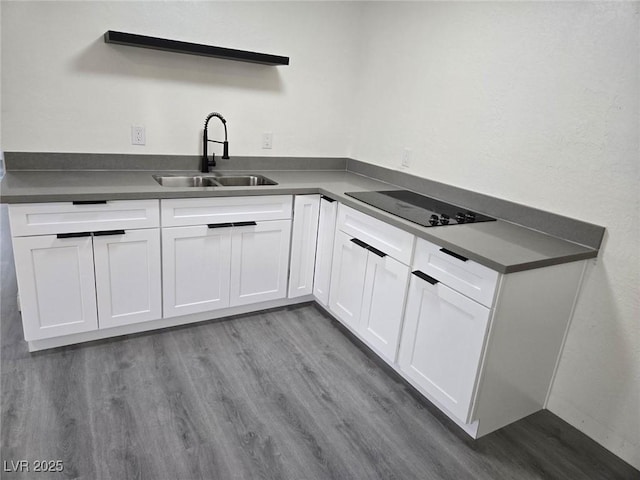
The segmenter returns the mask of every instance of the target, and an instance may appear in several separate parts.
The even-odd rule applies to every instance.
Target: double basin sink
[[[214,187],[237,186],[253,186],[276,185],[278,183],[262,175],[250,174],[216,174],[202,173],[204,174],[184,175],[152,175],[156,182],[165,187]]]

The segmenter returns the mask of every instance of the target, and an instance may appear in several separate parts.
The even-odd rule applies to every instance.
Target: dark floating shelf
[[[109,30],[104,35],[104,39],[105,43],[110,43],[145,48],[188,54],[233,60],[268,65],[289,65],[289,57],[226,48],[173,40]]]

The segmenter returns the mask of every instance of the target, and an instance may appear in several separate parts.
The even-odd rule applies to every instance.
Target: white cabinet
[[[318,223],[320,200],[320,195],[296,195],[294,201],[294,214],[292,230],[290,270],[288,297],[293,298],[313,294],[314,269],[316,254],[316,246],[318,235]]]
[[[11,205],[9,209],[15,255],[16,271],[21,299],[23,327],[26,341],[40,340],[161,318],[161,289],[159,215],[158,201],[115,201]]]
[[[286,298],[291,226],[291,220],[276,220],[259,222],[254,225],[234,227],[232,237],[231,277],[230,290],[230,306],[236,306],[283,298]]]
[[[98,329],[92,239],[90,234],[82,237],[58,238],[54,235],[13,238],[13,244],[18,286],[20,294],[24,335],[27,341],[90,331]]]
[[[398,362],[403,372],[420,388],[465,424],[470,418],[472,399],[480,366],[480,360],[486,335],[490,309],[476,302],[438,282],[433,284],[434,280],[427,276],[422,277],[412,274]]]
[[[159,200],[124,200],[102,201],[84,201],[41,203],[11,204],[9,210],[12,236],[16,237],[65,233],[73,233],[105,231],[116,229],[130,229],[155,228],[159,227]]]
[[[341,203],[338,208],[337,219],[337,228],[367,244],[408,265],[411,260],[415,241],[415,237],[407,232],[363,213],[347,206]]]
[[[544,408],[568,323],[586,262],[575,262],[502,275],[463,256],[419,238],[416,247],[398,359],[398,368],[401,374],[429,399],[433,401],[474,438],[481,436]]]
[[[161,200],[163,227],[162,231],[163,249],[162,253],[164,312],[166,318],[210,311],[278,299],[286,298],[290,245],[292,196],[224,197]]]
[[[490,315],[498,280],[498,273],[456,253],[440,247],[423,239],[418,239],[415,254],[398,361],[401,371],[424,393],[465,425],[471,421],[473,404],[480,371],[483,350],[487,336]]]
[[[163,254],[162,258],[164,287],[163,292],[164,314],[165,318],[225,308],[229,307],[229,281],[231,274],[231,227],[210,228],[206,225],[183,227],[163,228],[162,233]]]
[[[418,239],[413,266],[428,275],[435,277],[441,282],[468,297],[488,307],[492,306],[499,273],[461,255],[422,239]]]
[[[359,331],[363,339],[389,362],[393,363],[396,358],[402,322],[402,317],[409,273],[409,267],[388,256],[381,257],[371,252],[368,255],[361,316]]]
[[[337,231],[335,239],[329,305],[332,312],[337,316],[340,321],[354,330],[358,329],[361,313],[368,254],[367,250],[355,244],[350,236],[341,231]]]
[[[292,208],[292,195],[257,195],[256,196],[191,198],[169,199],[161,200],[161,215],[163,227],[217,224],[252,221],[260,221],[284,219],[290,219]]]
[[[338,319],[358,335],[372,348],[390,363],[395,362],[400,335],[409,270],[408,266],[377,247],[388,248],[403,258],[411,258],[414,236],[340,204],[334,246],[329,303],[329,307]],[[378,246],[371,245],[358,237],[352,237],[353,231]]]
[[[124,230],[119,233],[107,235],[94,234],[93,241],[98,315],[100,329],[159,319],[162,315],[161,287],[160,244],[159,228]]]
[[[331,286],[330,309],[344,324],[360,335],[363,340],[390,363],[395,362],[402,323],[405,295],[408,281],[409,267],[375,249],[365,247],[357,239],[353,239],[340,230],[336,235],[335,251]]]
[[[336,318],[391,365],[403,377],[475,439],[544,408],[587,261],[573,262],[503,275],[455,252],[425,240],[356,210],[317,195],[297,195],[292,236],[292,195],[261,195],[158,200],[69,202],[9,205],[9,212],[25,339],[39,349],[200,320],[258,308],[250,305],[295,303],[291,299],[312,293]],[[143,324],[163,316],[168,320]]]
[[[329,306],[329,294],[331,279],[331,272],[337,212],[338,203],[334,200],[324,196],[320,198],[320,208],[318,224],[317,246],[316,251],[313,287],[313,293],[318,302],[325,306]]]

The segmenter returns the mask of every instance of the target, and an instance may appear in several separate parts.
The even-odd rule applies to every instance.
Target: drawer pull
[[[436,279],[418,270],[412,272],[412,274],[425,281],[431,284],[432,286],[440,282]]]
[[[94,232],[93,235],[96,236],[102,236],[119,235],[123,235],[125,234],[125,230],[110,230],[106,231],[102,231]]]
[[[382,258],[384,258],[386,255],[387,254],[371,246],[367,246],[369,247],[367,249],[374,254]]]
[[[363,248],[382,258],[386,256],[387,254],[375,248],[360,240],[356,238],[351,238],[350,241]]]
[[[254,221],[245,221],[241,222],[235,222],[231,225],[234,227],[252,226],[256,226],[258,224]]]
[[[440,251],[455,258],[464,262],[468,261],[469,259],[463,256],[444,248],[440,248]]]
[[[212,224],[208,224],[207,227],[211,229],[220,228],[226,228],[231,227],[234,225],[231,223],[225,222],[227,223],[220,223]]]
[[[80,201],[73,201],[72,204],[75,205],[90,205],[105,204],[108,202],[105,200],[84,200]]]
[[[88,237],[92,235],[91,232],[75,232],[73,233],[60,233],[55,236],[59,239],[69,238]]]
[[[336,202],[335,201],[335,199],[333,199],[327,196],[323,195],[321,195],[321,199],[325,200],[330,203]]]
[[[369,249],[369,245],[362,241],[356,238],[354,238],[350,239],[351,242],[367,250]]]

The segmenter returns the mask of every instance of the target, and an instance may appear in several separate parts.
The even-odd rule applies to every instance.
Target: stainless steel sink
[[[239,175],[209,174],[198,174],[194,175],[152,175],[155,181],[161,185],[167,187],[213,187],[236,186],[249,186],[272,185],[277,185],[277,182],[261,175],[253,175],[249,174]]]
[[[250,186],[273,185],[278,185],[275,181],[261,175],[225,175],[223,176],[216,177],[215,181],[222,186]]]
[[[162,176],[158,175],[153,175],[153,178],[161,185],[167,187],[201,187],[220,186],[215,181],[213,176],[193,175],[166,175]]]

